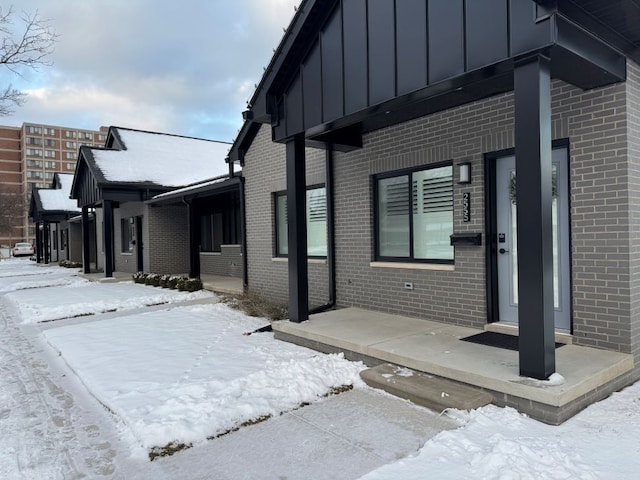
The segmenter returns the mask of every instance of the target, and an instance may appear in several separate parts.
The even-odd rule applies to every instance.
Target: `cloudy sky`
[[[15,13],[38,11],[40,18],[47,19],[60,36],[50,60],[54,65],[37,71],[21,70],[22,78],[0,69],[0,88],[10,84],[28,93],[27,103],[8,117],[0,118],[0,124],[20,126],[24,121],[91,129],[114,125],[232,142],[242,122],[241,114],[283,34],[283,28],[289,23],[300,0],[13,0]],[[11,3],[0,2],[5,12]],[[16,15],[14,28],[19,28],[20,24]]]

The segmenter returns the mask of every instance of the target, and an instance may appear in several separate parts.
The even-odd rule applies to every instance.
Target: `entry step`
[[[493,396],[485,391],[396,365],[385,363],[361,372],[360,375],[366,384],[374,388],[378,388],[398,397],[406,399],[440,413],[448,408],[467,410],[478,408],[493,402]]]

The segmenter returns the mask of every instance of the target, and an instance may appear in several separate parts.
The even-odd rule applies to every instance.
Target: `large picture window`
[[[452,263],[454,256],[453,248],[450,244],[450,236],[453,232],[453,187],[452,178],[453,168],[451,164],[441,165],[425,169],[406,171],[389,175],[375,177],[376,247],[376,258],[386,260],[415,261],[441,263]]]
[[[306,215],[307,237],[307,255],[310,257],[327,257],[327,217],[326,190],[324,186],[319,187],[309,187],[306,192]],[[286,192],[279,192],[275,194],[276,226],[276,256],[288,256],[288,226],[287,197]]]

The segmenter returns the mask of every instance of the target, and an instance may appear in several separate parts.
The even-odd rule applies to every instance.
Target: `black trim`
[[[497,263],[497,246],[496,183],[495,179],[496,173],[496,159],[515,155],[515,148],[509,148],[484,154],[485,196],[485,238],[487,239],[485,247],[486,253],[485,257],[487,290],[487,323],[499,322],[498,274]],[[567,177],[568,187],[569,241],[569,264],[572,269],[572,256],[571,229],[572,225],[571,218],[571,155],[569,138],[552,140],[552,150],[563,148],[567,150],[567,159],[568,173]],[[570,275],[570,332],[573,333],[574,324],[573,299],[573,275]]]
[[[455,252],[453,260],[435,259],[414,259],[413,234],[413,215],[409,214],[409,232],[410,236],[409,249],[410,256],[406,257],[391,257],[379,255],[380,248],[379,241],[379,234],[378,201],[379,197],[378,190],[378,181],[383,179],[392,178],[408,175],[417,172],[448,166],[452,167],[452,190],[454,171],[453,160],[447,160],[419,166],[375,174],[371,175],[371,179],[373,191],[373,204],[371,209],[373,217],[373,232],[372,237],[374,240],[373,244],[374,248],[372,257],[373,261],[408,263],[455,265]],[[409,179],[408,184],[408,198],[411,199],[413,195],[412,189],[413,185]]]

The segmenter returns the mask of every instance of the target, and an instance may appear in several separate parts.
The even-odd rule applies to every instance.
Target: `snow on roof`
[[[192,191],[205,187],[211,186],[229,180],[228,175],[220,177],[201,182],[181,188],[160,194],[153,197],[153,199],[161,199],[165,197],[176,195],[185,194],[185,195]]]
[[[69,198],[71,192],[71,188],[74,176],[71,174],[63,174],[57,173],[59,180],[60,178],[61,188],[59,189],[38,189],[38,195],[39,195],[43,210],[48,211],[82,211],[77,205],[77,200]]]
[[[92,152],[97,165],[107,181],[130,183],[149,182],[168,187],[180,187],[228,173],[228,165],[224,162],[231,144],[227,143],[148,132],[123,129],[118,129],[118,133],[127,150],[109,150],[93,149]]]

